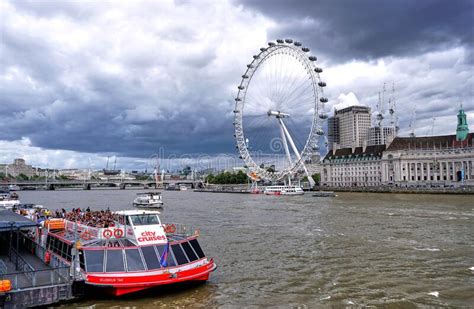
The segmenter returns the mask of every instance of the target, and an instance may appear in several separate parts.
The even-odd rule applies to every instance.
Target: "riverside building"
[[[378,186],[385,185],[407,187],[417,187],[474,185],[474,157],[473,134],[469,132],[465,113],[461,106],[457,116],[458,120],[456,134],[452,135],[421,137],[395,137],[392,141],[388,140],[386,144],[338,149],[334,149],[326,155],[322,163],[321,183],[325,186],[345,187],[350,186]]]

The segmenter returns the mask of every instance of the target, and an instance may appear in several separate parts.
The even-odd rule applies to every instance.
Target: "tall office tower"
[[[340,148],[362,147],[367,140],[369,129],[371,125],[371,112],[370,107],[362,106],[352,106],[339,110],[335,110],[334,114],[334,118],[337,118],[339,123],[339,142]]]
[[[335,144],[339,144],[339,119],[335,117],[331,117],[329,118],[328,119],[328,149],[330,152],[334,148]]]

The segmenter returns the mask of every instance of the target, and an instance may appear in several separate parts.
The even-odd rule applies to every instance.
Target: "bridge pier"
[[[86,190],[91,190],[91,184],[84,184],[83,189]]]
[[[49,184],[47,188],[47,190],[51,190],[51,191],[55,190],[55,188],[54,184]]]
[[[126,188],[126,184],[125,183],[121,183],[120,185],[120,189],[123,190]]]

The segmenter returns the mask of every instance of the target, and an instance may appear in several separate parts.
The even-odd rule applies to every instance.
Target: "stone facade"
[[[467,185],[474,185],[474,157],[473,134],[468,134],[463,141],[456,141],[456,135],[437,136],[429,137],[412,137],[396,138],[390,145],[384,153],[382,159],[382,184],[386,184],[404,186],[449,186],[462,184]]]
[[[388,146],[384,145],[340,149],[329,153],[323,160],[321,177],[323,185],[339,187],[356,186],[373,186],[388,185],[410,187],[424,186],[426,187],[470,185],[474,185],[474,157],[473,134],[468,134],[464,141],[456,141],[456,135],[425,137],[397,137]]]
[[[378,186],[381,182],[381,164],[383,151],[385,150],[385,145],[377,145],[373,146],[348,148],[334,150],[326,155],[322,163],[321,170],[321,184],[324,186],[341,187],[354,186]]]
[[[18,158],[13,160],[15,161],[11,164],[0,164],[0,173],[10,175],[13,177],[17,177],[21,174],[25,175],[29,177],[35,176],[37,172],[31,165],[27,165],[24,159]]]

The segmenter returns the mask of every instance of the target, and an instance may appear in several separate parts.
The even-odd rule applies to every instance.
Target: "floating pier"
[[[53,256],[46,258],[47,250],[27,236],[30,232],[37,231],[38,224],[24,217],[9,210],[0,210],[0,308],[19,308],[51,305],[57,303],[74,299],[78,293],[77,285],[81,283],[74,282],[70,267],[61,260]]]

